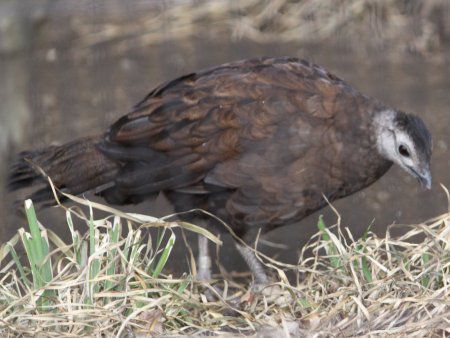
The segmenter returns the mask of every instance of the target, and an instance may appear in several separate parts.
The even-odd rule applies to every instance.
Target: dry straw
[[[106,43],[114,43],[110,52],[124,53],[135,47],[149,46],[169,40],[184,40],[193,36],[220,36],[225,40],[230,36],[235,39],[244,38],[261,43],[274,42],[294,43],[298,46],[339,46],[372,55],[374,50],[390,50],[396,53],[406,51],[423,54],[431,57],[436,55],[448,41],[450,34],[450,25],[447,21],[450,10],[450,3],[445,0],[413,1],[387,0],[343,0],[339,1],[319,0],[248,0],[244,1],[224,0],[187,0],[177,1],[152,2],[150,6],[130,16],[125,16],[123,8],[104,23],[96,21],[93,25],[91,16],[77,17],[74,21],[73,26],[79,37],[78,43],[73,44],[78,52],[82,52],[85,47],[93,47]]]
[[[348,229],[340,226],[326,227],[321,217],[318,223],[318,232],[302,250],[297,265],[287,265],[258,253],[259,257],[272,273],[273,284],[258,295],[252,292],[249,280],[218,275],[208,283],[195,281],[195,273],[175,277],[165,274],[164,269],[170,262],[171,249],[180,242],[172,228],[180,227],[206,236],[220,246],[220,240],[208,231],[189,223],[168,221],[169,217],[158,219],[148,216],[126,213],[69,195],[78,205],[64,210],[73,241],[66,244],[54,233],[39,223],[31,201],[24,202],[31,232],[22,229],[0,249],[0,336],[5,337],[28,336],[55,337],[91,336],[130,336],[213,334],[227,335],[303,336],[417,335],[442,337],[450,334],[450,212],[422,224],[406,226],[408,231],[399,238],[391,237],[389,228],[384,238],[379,238],[368,230],[361,240],[354,239]],[[74,229],[74,219],[86,223],[88,230],[83,236]],[[95,209],[106,211],[111,215],[103,219],[94,219]],[[84,215],[79,205],[88,206],[88,216]],[[191,257],[191,271],[195,271],[195,260]],[[287,279],[286,274],[293,272],[296,278]],[[22,249],[26,249],[23,258],[17,252]]]

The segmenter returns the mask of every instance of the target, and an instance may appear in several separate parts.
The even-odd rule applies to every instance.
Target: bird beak
[[[430,189],[431,189],[432,182],[432,178],[431,174],[429,170],[428,170],[422,174],[419,178],[419,180],[423,187],[429,190]]]
[[[427,169],[420,171],[422,172],[418,172],[414,170],[414,172],[417,178],[421,184],[423,188],[430,189],[431,189],[432,182],[432,178],[431,173],[429,168],[425,168]]]
[[[420,172],[411,167],[408,167],[408,168],[411,172],[418,180],[421,184],[423,188],[430,189],[431,189],[432,182],[432,178],[431,173],[429,167],[427,167],[423,170],[420,171]]]

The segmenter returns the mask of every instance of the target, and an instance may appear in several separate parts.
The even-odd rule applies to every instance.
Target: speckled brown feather
[[[381,158],[376,149],[375,133],[372,125],[374,112],[383,106],[363,95],[344,82],[316,65],[294,58],[257,58],[228,64],[180,77],[156,88],[127,115],[118,120],[104,135],[76,140],[64,145],[22,154],[22,159],[11,168],[10,187],[15,189],[27,186],[39,181],[39,173],[27,160],[40,167],[51,176],[58,187],[73,194],[78,194],[92,190],[105,198],[108,202],[118,204],[135,203],[163,191],[173,203],[177,211],[203,208],[225,220],[239,235],[244,236],[249,228],[261,227],[264,231],[299,220],[314,211],[326,205],[325,197],[331,201],[359,190],[375,181],[387,171],[392,163]],[[40,201],[51,200],[51,192],[47,187],[36,192],[32,197]]]
[[[376,153],[374,136],[371,132],[371,114],[378,104],[370,98],[363,96],[346,83],[317,66],[294,58],[260,58],[236,62],[200,72],[187,75],[156,88],[128,114],[115,123],[107,134],[101,149],[106,155],[114,153],[114,159],[123,164],[123,169],[115,181],[115,186],[106,193],[121,195],[124,202],[134,195],[150,195],[163,189],[179,210],[188,210],[191,206],[186,202],[189,198],[194,201],[192,206],[202,207],[222,217],[241,233],[249,226],[257,226],[268,229],[298,220],[326,204],[324,196],[331,200],[348,195],[374,182],[389,168],[390,164]],[[150,156],[129,158],[128,149],[145,148]],[[152,177],[150,184],[143,184],[144,177]]]

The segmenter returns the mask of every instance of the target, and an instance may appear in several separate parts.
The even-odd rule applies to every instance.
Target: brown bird
[[[126,115],[113,124],[107,132],[97,136],[82,138],[60,146],[51,146],[42,150],[22,153],[18,162],[12,166],[9,185],[12,190],[45,181],[30,163],[34,163],[45,171],[62,191],[77,194],[93,191],[112,204],[136,203],[164,191],[178,212],[200,207],[220,217],[246,242],[250,243],[249,229],[261,228],[263,232],[298,221],[336,199],[347,196],[375,182],[395,163],[429,188],[431,184],[430,161],[432,146],[430,133],[420,118],[389,107],[360,93],[348,84],[320,67],[296,58],[275,58],[264,57],[235,62],[183,76],[155,88]],[[262,267],[250,248],[236,244],[254,274],[256,283],[266,284],[268,280]],[[30,196],[35,202],[47,203],[52,200],[52,194],[47,185]],[[209,278],[209,259],[199,259],[200,277]],[[201,255],[208,254],[205,239],[199,241]]]

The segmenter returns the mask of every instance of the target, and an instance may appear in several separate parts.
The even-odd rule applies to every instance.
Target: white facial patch
[[[395,161],[396,154],[395,147],[394,126],[395,128],[394,122],[395,112],[389,109],[387,110],[379,111],[374,118],[374,122],[376,135],[377,145],[378,152],[384,157],[392,161]]]
[[[377,134],[377,147],[378,151],[382,156],[391,161],[395,162],[395,159],[397,155],[394,135],[390,130],[384,129]]]
[[[383,111],[378,112],[375,118],[375,122],[377,137],[377,149],[382,156],[399,165],[402,167],[412,166],[417,159],[414,144],[409,135],[404,130],[399,130],[394,121],[396,112],[392,110],[388,109]]]
[[[431,176],[429,166],[427,159],[427,152],[424,156],[424,161],[420,156],[420,151],[428,151],[419,147],[427,146],[428,140],[423,138],[429,137],[429,133],[426,129],[421,120],[402,112],[398,112],[388,109],[373,112],[373,124],[376,140],[377,149],[380,155],[398,165],[408,173],[419,180],[424,187],[431,188]],[[414,136],[419,139],[413,139]]]

